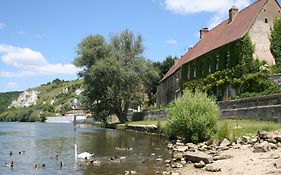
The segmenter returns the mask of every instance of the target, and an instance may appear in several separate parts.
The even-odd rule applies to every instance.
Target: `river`
[[[13,174],[17,175],[32,174],[44,174],[53,175],[57,174],[94,175],[122,175],[127,171],[135,171],[140,175],[150,175],[154,174],[158,171],[165,171],[165,160],[171,157],[166,147],[165,141],[157,136],[146,135],[133,132],[120,131],[94,127],[89,125],[77,125],[75,130],[72,124],[31,123],[0,123],[0,174]],[[96,154],[92,158],[101,164],[85,165],[84,160],[75,159],[74,143],[78,148],[78,154],[85,151]],[[5,162],[10,163],[11,161],[15,162],[13,168],[5,166]],[[35,168],[36,164],[44,164],[47,166],[40,168]],[[164,159],[161,161],[156,161],[160,157]],[[110,157],[118,157],[111,161]],[[63,162],[64,166],[60,167],[60,162]],[[57,160],[54,158],[57,154],[59,156]],[[12,155],[9,154],[11,150]]]

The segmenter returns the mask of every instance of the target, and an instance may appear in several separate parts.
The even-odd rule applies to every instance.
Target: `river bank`
[[[229,175],[243,174],[247,175],[280,174],[281,172],[281,146],[281,131],[279,128],[278,131],[266,132],[261,132],[257,135],[239,137],[231,141],[224,139],[221,143],[217,141],[211,142],[206,142],[198,144],[188,143],[182,143],[180,140],[168,142],[167,147],[172,154],[171,159],[164,160],[166,165],[166,170],[158,174],[188,175],[195,175],[199,174],[208,175],[212,174]],[[151,134],[151,131],[157,131],[153,134],[159,134],[159,131],[156,125],[140,125],[136,124],[132,125],[128,124],[117,127],[119,129],[126,129],[147,134]],[[239,127],[235,126],[236,130],[244,127],[241,122]],[[267,128],[255,123],[254,125],[261,128]],[[246,127],[244,131],[249,131]],[[243,122],[245,125],[248,124]]]
[[[220,143],[214,143],[210,144],[206,143],[201,143],[196,145],[191,143],[184,144],[178,140],[175,144],[169,143],[168,148],[173,151],[173,159],[166,165],[179,175],[209,175],[213,174],[220,175],[235,175],[239,174],[244,175],[250,175],[281,174],[281,130],[269,133],[263,132],[258,133],[256,137],[247,137],[245,136],[233,143],[225,139]]]

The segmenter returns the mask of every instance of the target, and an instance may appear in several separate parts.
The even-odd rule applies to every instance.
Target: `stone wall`
[[[163,110],[158,110],[158,111],[142,112],[135,112],[130,116],[128,116],[129,121],[135,121],[152,120],[165,120],[167,119],[167,115],[165,111]]]
[[[260,97],[256,97],[238,100],[219,102],[218,104],[221,110],[221,117],[224,119],[247,119],[264,120],[268,121],[281,122],[281,94],[276,94],[274,95],[264,96]]]
[[[276,74],[271,76],[270,75],[269,80],[270,80],[275,83],[278,87],[280,90],[281,88],[281,74]]]

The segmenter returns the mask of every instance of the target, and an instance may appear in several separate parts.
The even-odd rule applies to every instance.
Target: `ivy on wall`
[[[189,63],[183,66],[182,71],[182,75],[183,79],[182,84],[182,89],[186,88],[190,90],[198,89],[202,91],[206,92],[211,95],[215,95],[220,100],[227,97],[226,87],[231,87],[236,89],[236,93],[240,94],[247,93],[256,93],[268,90],[272,91],[276,91],[277,87],[270,81],[266,79],[269,76],[267,71],[260,71],[260,67],[266,62],[262,62],[253,59],[253,54],[255,50],[255,47],[251,40],[249,35],[247,34],[242,40],[233,42],[227,45],[217,49],[193,61],[196,63]],[[196,77],[189,75],[188,77],[188,73],[198,69],[200,70],[200,64],[201,66],[201,71],[204,70],[203,73],[208,70],[210,74],[205,75],[199,72],[196,72]],[[209,64],[201,64],[205,62]],[[199,67],[194,67],[194,65]]]

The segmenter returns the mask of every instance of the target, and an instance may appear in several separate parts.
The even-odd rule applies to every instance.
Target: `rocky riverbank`
[[[234,175],[238,174],[245,175],[254,175],[277,174],[281,174],[281,131],[270,133],[260,132],[259,131],[255,137],[250,137],[246,136],[237,139],[232,144],[229,140],[225,139],[220,143],[215,142],[213,143],[206,143],[208,142],[197,144],[187,143],[185,144],[178,140],[176,142],[168,144],[168,148],[173,152],[173,158],[170,160],[166,160],[168,171],[162,174],[185,175],[208,175],[212,174],[221,175]]]

